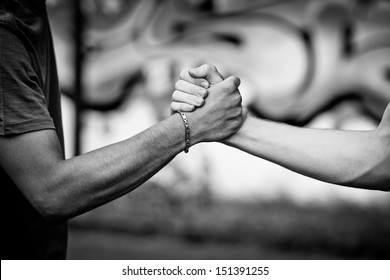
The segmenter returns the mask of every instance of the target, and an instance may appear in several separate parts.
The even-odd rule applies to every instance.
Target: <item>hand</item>
[[[220,74],[215,66],[207,64],[205,64],[199,67],[191,69],[187,71],[182,71],[180,74],[180,80],[177,81],[175,85],[175,91],[172,95],[171,112],[172,114],[178,111],[189,112],[194,111],[197,107],[201,107],[205,102],[205,100],[208,94],[208,89],[210,85],[216,84],[224,80],[223,76]]]
[[[181,77],[183,79],[176,84],[176,90],[174,94],[171,108],[175,111],[180,110],[187,112],[191,129],[192,144],[205,141],[221,141],[237,132],[246,116],[246,109],[243,110],[241,103],[242,99],[238,89],[240,82],[239,78],[232,76],[224,80],[221,74],[217,71],[215,67],[208,65],[202,65],[201,67],[193,69],[187,72],[182,72]],[[210,86],[207,90],[200,85],[205,82],[203,78],[206,78]],[[194,109],[199,107],[196,111],[190,112],[181,109],[189,108]],[[204,99],[208,95],[207,100]]]

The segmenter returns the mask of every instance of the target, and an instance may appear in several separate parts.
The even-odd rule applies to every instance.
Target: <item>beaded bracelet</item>
[[[189,123],[187,117],[183,112],[180,111],[178,112],[183,120],[185,128],[185,147],[184,152],[187,153],[188,153],[190,145],[190,130]]]

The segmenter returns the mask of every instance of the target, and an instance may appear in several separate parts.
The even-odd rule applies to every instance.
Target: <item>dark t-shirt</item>
[[[55,129],[63,150],[63,137],[60,102],[60,94],[53,45],[44,0],[1,0],[0,5],[0,137],[6,137],[46,129]],[[1,259],[66,259],[67,233],[66,223],[54,226],[47,223],[29,203],[0,165],[1,241]]]

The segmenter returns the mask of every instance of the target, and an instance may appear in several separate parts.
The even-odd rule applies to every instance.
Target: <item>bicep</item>
[[[55,167],[58,162],[64,159],[62,153],[61,147],[55,130],[50,129],[46,129],[13,136],[0,136],[0,164],[5,171],[18,187],[28,200],[33,201],[38,189],[45,186],[50,173]]]

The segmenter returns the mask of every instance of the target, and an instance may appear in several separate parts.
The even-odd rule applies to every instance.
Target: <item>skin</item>
[[[250,117],[245,118],[244,123],[238,132],[225,140],[224,143],[241,150],[283,166],[291,170],[310,177],[327,182],[346,186],[373,190],[390,191],[390,104],[389,104],[378,127],[371,131],[347,131],[301,128]],[[194,80],[198,78],[212,79],[211,88],[224,79],[214,66],[202,66],[191,70],[180,78],[184,81],[176,84],[176,95],[171,105],[172,110],[185,110],[189,104],[197,108],[208,102],[208,97],[204,103],[190,95],[194,95],[200,98],[205,98],[197,93],[200,89],[200,82]],[[193,100],[197,101],[195,105]]]
[[[65,160],[55,131],[51,129],[31,132],[14,136],[0,137],[0,164],[27,199],[46,220],[53,223],[58,223],[85,212],[115,199],[135,189],[162,168],[184,149],[184,124],[179,114],[174,114],[146,130],[131,138],[73,158]],[[229,77],[223,82],[208,90],[210,96],[207,103],[196,111],[186,113],[191,128],[191,146],[201,142],[216,141],[221,141],[239,130],[243,120],[240,94],[237,89],[239,82],[238,77]]]

